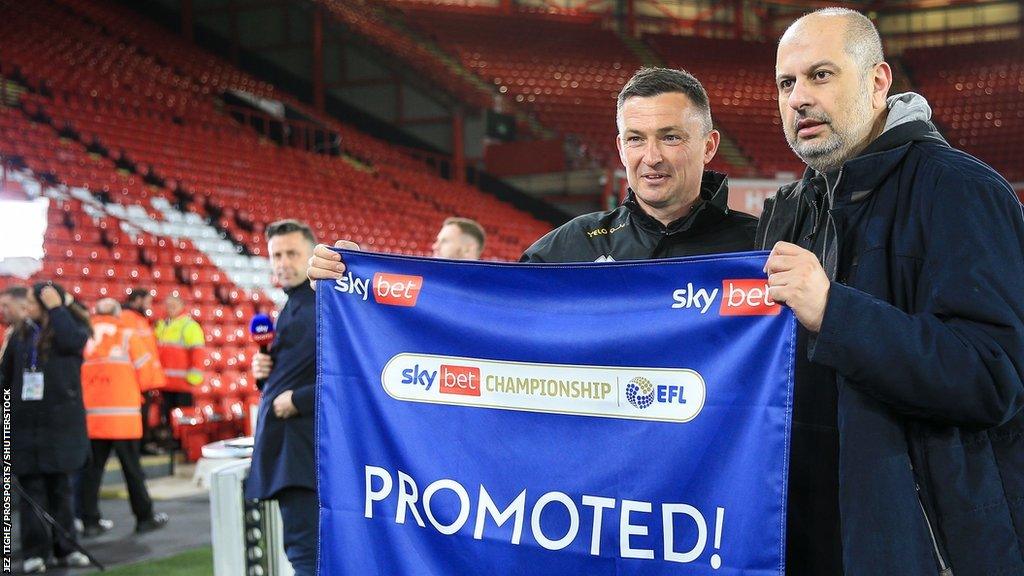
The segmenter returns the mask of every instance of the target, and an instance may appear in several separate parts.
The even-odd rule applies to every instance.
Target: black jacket
[[[87,327],[76,320],[65,306],[49,310],[49,321],[53,329],[52,347],[46,358],[39,360],[38,368],[43,374],[44,388],[43,399],[38,401],[22,401],[23,374],[28,367],[34,336],[33,331],[25,326],[11,336],[0,365],[0,377],[4,391],[10,390],[12,421],[12,444],[13,472],[18,475],[71,472],[81,469],[85,464],[90,452],[81,384],[81,368],[83,361],[83,351],[90,335]]]
[[[838,472],[843,561],[847,576],[934,576],[944,566],[957,576],[1024,575],[1024,250],[1024,213],[1011,187],[995,171],[974,158],[945,144],[926,121],[914,121],[888,130],[861,155],[842,166],[830,215],[839,250],[822,327],[803,352],[812,363],[833,369],[835,378],[803,385],[837,388]],[[806,239],[805,216],[812,207],[811,172],[801,181],[782,188],[765,206],[757,236],[758,247],[769,248],[778,240],[800,243]]]
[[[688,215],[666,226],[642,211],[631,190],[624,204],[611,211],[586,214],[578,217],[545,235],[526,250],[521,258],[522,262],[584,262],[613,260],[618,261],[665,258],[715,253],[746,251],[752,248],[757,219],[747,214],[727,209],[728,193],[727,178],[722,174],[706,171],[703,176],[699,201]]]
[[[269,378],[263,383],[251,469],[246,485],[246,497],[251,498],[270,498],[283,488],[296,487],[315,489],[314,438],[314,394],[316,378],[315,364],[316,342],[315,293],[307,282],[287,290],[288,300],[278,318],[274,340],[269,350],[273,363]],[[272,406],[274,399],[287,390],[293,390],[292,402],[298,410],[298,415],[282,420],[275,415]]]

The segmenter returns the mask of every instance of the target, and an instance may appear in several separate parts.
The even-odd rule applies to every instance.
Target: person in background
[[[128,491],[132,511],[136,518],[136,533],[149,532],[163,527],[168,521],[167,514],[155,513],[145,482],[145,475],[140,461],[139,440],[142,435],[141,401],[144,378],[153,373],[146,370],[147,364],[154,361],[142,336],[122,322],[120,305],[114,299],[106,298],[97,302],[92,322],[94,335],[85,348],[82,382],[87,427],[91,445],[92,459],[82,478],[82,505],[83,535],[87,537],[100,535],[108,529],[100,523],[99,494],[106,463],[112,449],[117,455]]]
[[[81,385],[83,350],[92,332],[87,312],[69,297],[59,285],[47,282],[34,285],[26,302],[26,317],[15,326],[0,363],[0,384],[11,393],[12,459],[13,471],[28,497],[43,508],[64,530],[70,538],[75,538],[72,497],[71,474],[84,468],[89,452]],[[66,537],[52,530],[23,497],[19,506],[25,574],[44,572],[52,552],[60,566],[87,566],[90,562]]]
[[[443,223],[432,246],[432,257],[459,260],[476,260],[480,259],[485,243],[485,232],[481,225],[472,219],[457,217],[448,217]]]
[[[121,310],[120,320],[124,326],[139,335],[152,358],[151,362],[147,363],[142,373],[143,389],[142,423],[143,427],[142,448],[143,453],[155,454],[160,451],[159,446],[154,437],[155,429],[162,415],[159,389],[166,385],[166,380],[159,357],[159,350],[156,338],[151,326],[150,318],[152,314],[153,293],[150,288],[137,286],[130,289]]]
[[[206,358],[205,337],[202,327],[189,313],[184,301],[176,292],[165,298],[166,318],[159,321],[156,326],[155,331],[160,361],[166,381],[156,388],[161,392],[162,413],[161,417],[163,426],[169,426],[172,408],[192,406],[192,391],[204,383],[204,366]]]
[[[0,344],[0,358],[2,356],[13,327],[20,323],[25,318],[28,295],[28,289],[23,286],[9,286],[0,293],[0,324],[7,328]]]

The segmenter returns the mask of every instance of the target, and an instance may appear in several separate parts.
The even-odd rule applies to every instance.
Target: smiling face
[[[643,210],[666,225],[685,215],[699,196],[704,167],[713,158],[719,144],[719,133],[714,130],[708,131],[700,111],[684,93],[669,92],[649,97],[630,97],[624,101],[618,113],[619,135],[617,145],[621,160],[626,170],[628,182]]]
[[[833,171],[865,148],[880,132],[885,120],[885,99],[892,78],[887,63],[860,62],[849,49],[848,22],[844,17],[811,15],[800,20],[788,30],[780,42],[777,55],[776,74],[780,112],[787,141],[796,154],[809,166],[819,172]]]

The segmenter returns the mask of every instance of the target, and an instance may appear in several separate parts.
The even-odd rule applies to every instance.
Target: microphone
[[[274,340],[274,327],[273,322],[268,315],[260,313],[254,316],[251,320],[249,327],[250,336],[252,341],[259,345],[260,352],[263,354],[268,354],[269,344]],[[259,379],[256,383],[261,390],[266,379]]]
[[[254,316],[251,321],[249,327],[250,336],[252,341],[260,346],[260,352],[264,354],[268,353],[269,344],[273,341],[275,332],[273,322],[269,316],[261,313]]]

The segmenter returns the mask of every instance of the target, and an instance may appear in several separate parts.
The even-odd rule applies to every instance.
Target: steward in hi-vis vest
[[[160,359],[167,381],[161,389],[174,392],[191,392],[203,383],[204,378],[203,367],[205,359],[205,336],[199,324],[185,312],[170,320],[162,320],[157,323],[155,331],[158,345]]]
[[[147,353],[151,356],[151,360],[139,372],[140,385],[143,391],[160,388],[166,384],[166,379],[160,362],[157,342],[149,321],[145,316],[134,310],[124,308],[119,318],[123,326],[137,335],[144,346]]]
[[[82,372],[83,389],[92,456],[81,477],[81,514],[84,537],[96,536],[110,529],[111,525],[103,523],[99,505],[99,493],[107,461],[112,450],[117,455],[128,492],[131,509],[136,519],[136,533],[147,532],[161,528],[169,521],[166,514],[154,512],[152,500],[145,484],[145,474],[141,466],[139,442],[143,432],[141,412],[142,398],[142,382],[147,366],[155,361],[145,344],[143,338],[124,321],[120,305],[110,297],[97,302],[93,337],[87,344]]]
[[[141,405],[142,399],[139,373],[154,360],[140,337],[133,331],[125,327],[120,318],[108,315],[93,316],[94,335],[86,345],[82,370],[83,399],[86,410],[88,434],[91,439],[139,439],[142,435]]]

